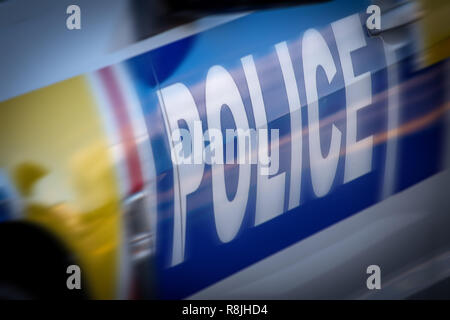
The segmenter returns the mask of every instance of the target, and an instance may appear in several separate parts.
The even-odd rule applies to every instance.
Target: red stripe
[[[137,147],[132,127],[126,108],[126,103],[115,77],[110,67],[106,67],[99,71],[100,76],[106,88],[114,115],[118,124],[120,134],[122,142],[124,145],[127,168],[130,181],[130,188],[129,193],[134,193],[143,189],[143,183],[142,174]]]

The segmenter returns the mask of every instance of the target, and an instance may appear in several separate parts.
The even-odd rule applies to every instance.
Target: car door
[[[132,59],[127,63],[135,78],[149,127],[158,178],[157,277],[160,296],[164,298],[185,298],[267,258],[309,238],[441,170],[439,163],[442,153],[442,123],[416,127],[417,123],[443,102],[443,87],[432,93],[429,106],[405,98],[415,85],[399,88],[399,82],[422,78],[416,72],[427,73],[428,85],[439,83],[439,69],[418,71],[414,64],[414,53],[408,41],[394,49],[380,36],[370,36],[366,28],[368,2],[331,1],[327,2],[254,12],[235,20],[184,38]],[[340,268],[331,266],[320,273],[312,272],[283,276],[295,285],[296,290],[284,290],[279,296],[267,286],[249,288],[244,295],[235,290],[228,295],[216,290],[199,297],[302,297],[306,293],[297,291],[303,281],[311,281]],[[340,292],[348,295],[365,285],[363,271],[352,280]],[[275,270],[266,267],[261,273],[245,276],[246,285],[270,276]],[[308,257],[294,256],[285,259],[284,268]],[[149,95],[150,81],[154,74],[157,80],[157,92]],[[270,166],[261,162],[265,156],[270,159]],[[238,161],[239,155],[245,155],[248,161]],[[316,297],[327,297],[323,289]],[[227,163],[227,154],[236,161]],[[349,234],[340,234],[337,239],[344,239]],[[189,135],[180,137],[180,129]],[[340,283],[336,275],[332,283]]]

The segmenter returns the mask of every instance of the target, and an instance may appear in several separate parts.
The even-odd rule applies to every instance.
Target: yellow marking
[[[62,241],[78,258],[89,288],[94,298],[115,298],[118,275],[121,220],[120,206],[117,181],[113,169],[113,162],[108,149],[108,142],[99,117],[93,96],[86,80],[82,75],[7,101],[0,103],[0,168],[5,170],[21,194],[26,208],[25,216],[28,221],[38,224],[57,235]]]

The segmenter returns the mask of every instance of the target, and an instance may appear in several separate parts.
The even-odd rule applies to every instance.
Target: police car
[[[67,30],[58,19],[33,19],[11,25],[0,32],[1,42],[11,50],[1,54],[2,84],[0,91],[0,201],[12,204],[0,207],[0,231],[2,263],[0,267],[0,294],[24,297],[57,296],[102,298],[219,299],[404,298],[443,294],[435,287],[450,276],[448,196],[450,149],[448,45],[450,30],[437,18],[450,9],[446,1],[319,1],[253,11],[212,14],[130,43],[122,17],[127,1],[108,1],[107,21],[100,26],[94,22],[106,1],[80,2],[82,24],[80,30]],[[79,264],[83,277],[83,291],[66,289],[66,267]],[[376,33],[367,28],[368,7],[375,4],[381,9],[381,28]],[[368,270],[375,264],[381,272],[381,288],[372,291],[367,284]],[[254,140],[236,134],[229,139],[228,131],[266,130]],[[41,14],[56,17],[69,4],[59,3]],[[234,156],[255,157],[256,162],[220,161]],[[181,129],[193,136],[189,143],[174,133]],[[25,272],[31,262],[41,277]],[[4,3],[0,9],[12,10],[13,3]],[[270,157],[268,172],[261,160]],[[27,41],[16,39],[27,31]],[[42,35],[40,27],[54,30]]]

